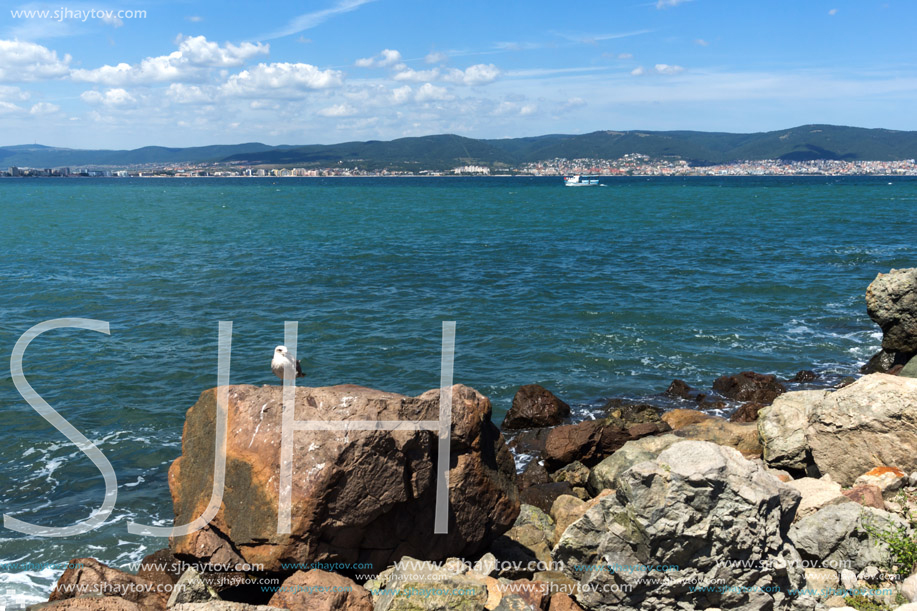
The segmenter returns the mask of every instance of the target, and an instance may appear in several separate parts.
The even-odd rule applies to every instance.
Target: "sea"
[[[24,401],[14,386],[8,364],[18,340],[34,325],[61,317],[107,321],[110,335],[83,329],[58,328],[35,337],[24,354],[23,371],[34,390],[106,455],[118,476],[117,506],[105,524],[84,535],[50,538],[27,536],[0,526],[0,602],[11,605],[44,601],[69,558],[90,556],[127,571],[167,541],[128,534],[127,522],[170,526],[173,514],[167,480],[168,465],[179,455],[184,414],[203,391],[216,385],[218,324],[233,321],[231,384],[278,384],[269,367],[274,347],[284,342],[284,322],[298,321],[298,348],[310,387],[351,383],[412,395],[439,386],[443,321],[456,321],[454,379],[489,396],[499,424],[520,385],[541,383],[573,406],[577,418],[593,417],[609,396],[654,401],[675,377],[703,391],[719,376],[749,370],[789,377],[811,368],[829,383],[853,375],[879,347],[882,335],[866,314],[864,290],[880,271],[917,265],[917,178],[814,177],[605,178],[599,188],[565,188],[559,177],[75,179],[0,179],[0,506],[3,514],[45,526],[67,526],[92,516],[103,502],[104,480],[91,461]]]

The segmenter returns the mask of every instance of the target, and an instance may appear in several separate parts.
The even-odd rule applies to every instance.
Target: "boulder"
[[[714,418],[716,416],[694,409],[675,409],[664,413],[660,418],[669,425],[674,432],[687,426]]]
[[[708,419],[681,428],[674,432],[675,436],[685,439],[701,441],[707,441],[736,449],[747,457],[761,456],[762,448],[759,438],[756,423],[742,423],[730,422],[718,417]]]
[[[66,569],[58,581],[49,598],[49,602],[61,601],[87,595],[109,597],[124,600],[134,604],[142,611],[162,611],[167,607],[168,595],[163,592],[156,592],[156,585],[150,581],[110,567],[92,558],[77,558],[69,561],[71,568]]]
[[[907,269],[893,269],[887,274],[879,274],[868,287],[866,293],[867,312],[871,319],[879,325],[883,332],[882,349],[902,353],[917,353],[917,267]]]
[[[729,419],[730,422],[745,423],[756,422],[760,411],[765,405],[755,402],[750,402],[742,405],[733,412]]]
[[[507,444],[514,452],[518,456],[524,455],[536,457],[543,456],[547,439],[553,427],[548,428],[540,428],[517,431],[507,431]]]
[[[307,572],[299,571],[286,579],[269,601],[268,605],[295,611],[373,611],[373,601],[368,591],[350,579],[334,573],[314,569]]]
[[[584,611],[568,594],[561,592],[551,595],[550,603],[548,611]]]
[[[917,603],[917,572],[902,580],[901,587],[901,594],[911,603]]]
[[[547,484],[553,481],[540,460],[531,460],[526,466],[522,473],[517,478],[517,486],[520,491],[532,486],[542,484]]]
[[[832,393],[813,405],[805,435],[814,462],[821,473],[826,473],[843,486],[849,486],[862,474],[877,466],[890,466],[910,471],[917,467],[917,380],[881,374],[872,374],[861,378],[851,385]]]
[[[461,562],[448,562],[440,564],[404,557],[397,565],[380,573],[377,579],[367,582],[366,586],[373,598],[375,611],[439,611],[450,609],[461,611],[483,611],[490,600],[492,610],[499,602],[502,594],[498,589],[496,580],[474,572]]]
[[[224,601],[223,600],[198,603],[182,603],[170,608],[169,611],[286,611],[283,609],[265,605],[256,605],[238,602]]]
[[[815,512],[825,506],[845,502],[852,502],[849,498],[842,493],[841,486],[826,476],[824,478],[818,479],[806,477],[786,482],[801,494],[801,501],[795,517],[796,521]]]
[[[178,581],[182,574],[183,570],[182,564],[172,553],[168,548],[157,551],[144,557],[136,576],[158,584],[167,584],[174,585]]]
[[[902,368],[898,375],[902,377],[917,378],[917,357],[912,357]]]
[[[786,393],[775,399],[772,405],[761,410],[757,423],[758,434],[762,444],[764,461],[769,467],[797,471],[804,471],[810,466],[811,460],[806,435],[810,411],[829,395],[827,390],[809,390]]]
[[[605,457],[616,451],[628,441],[668,431],[670,427],[660,420],[633,424],[629,424],[620,418],[612,416],[603,419],[586,421],[575,424],[558,426],[549,433],[545,447],[545,458],[546,466],[556,468],[578,461],[588,466],[595,465]]]
[[[639,609],[769,609],[789,606],[786,590],[803,584],[798,556],[786,535],[800,500],[799,493],[767,473],[762,465],[749,461],[734,449],[700,441],[681,441],[664,450],[655,461],[640,462],[618,476],[616,494],[606,496],[567,529],[553,550],[554,561],[563,562],[566,572],[583,586],[576,598],[583,608],[628,611]],[[722,592],[692,592],[692,585],[712,582],[721,579],[732,587]],[[647,572],[619,570],[612,566],[665,565],[675,570]],[[730,560],[742,561],[732,567]]]
[[[518,594],[508,594],[502,597],[498,605],[492,611],[540,611],[540,608],[535,608],[523,597]],[[459,607],[449,607],[449,609],[459,609]]]
[[[556,482],[567,482],[574,487],[586,487],[590,473],[590,469],[578,461],[575,461],[551,474],[551,479]]]
[[[586,502],[572,495],[563,495],[555,499],[551,509],[550,514],[555,523],[555,528],[552,541],[558,541],[568,526],[580,518],[586,510]]]
[[[591,470],[588,482],[588,489],[594,494],[598,494],[601,490],[614,488],[614,479],[620,474],[639,462],[655,459],[660,452],[683,439],[673,434],[664,434],[627,442],[616,452],[602,461]]]
[[[574,494],[573,487],[567,482],[553,482],[551,483],[534,485],[522,490],[519,495],[521,503],[536,507],[544,512],[548,513],[556,498],[562,495]]]
[[[492,540],[510,528],[520,508],[513,459],[491,417],[491,404],[485,396],[463,385],[452,386],[452,420],[448,534],[433,534],[438,440],[432,431],[401,429],[393,431],[298,431],[292,450],[292,532],[278,533],[278,479],[280,474],[282,386],[229,386],[226,490],[218,513],[204,529],[171,540],[171,548],[177,557],[223,565],[246,563],[263,565],[266,571],[279,571],[282,563],[334,562],[367,563],[380,570],[405,554],[438,560],[453,555],[468,557],[485,550]],[[439,419],[439,388],[414,398],[351,385],[320,388],[296,387],[295,416],[297,421],[428,421]],[[203,393],[197,403],[188,411],[184,428],[182,454],[171,466],[169,478],[177,524],[187,524],[201,515],[210,500],[215,440],[216,388]]]
[[[881,466],[874,468],[860,476],[854,481],[854,486],[873,486],[879,489],[884,496],[888,496],[898,490],[908,482],[908,478],[906,474],[899,469],[892,467]]]
[[[552,392],[537,384],[521,386],[514,396],[511,407],[502,424],[502,429],[519,429],[554,426],[559,424],[570,415],[570,406],[555,396]]]
[[[28,607],[28,611],[121,611],[141,611],[143,608],[128,600],[117,597],[108,597],[84,596],[84,597],[64,599],[54,602],[35,605]]]
[[[688,400],[693,398],[697,393],[685,382],[679,379],[675,379],[663,394],[668,397],[678,399],[683,399]]]
[[[719,377],[713,384],[713,389],[725,397],[738,401],[758,403],[762,405],[770,405],[776,397],[786,391],[785,387],[777,381],[776,376],[771,374],[760,374],[753,372],[743,372],[735,375]]]
[[[849,489],[841,491],[845,497],[861,505],[878,509],[885,509],[885,504],[883,498],[882,491],[875,486],[863,484],[865,485],[857,485]]]
[[[178,604],[187,603],[191,603],[208,602],[219,598],[214,589],[207,585],[207,584],[198,571],[193,568],[189,568],[182,575],[174,587],[168,600],[168,607],[170,608]]]
[[[511,596],[518,596],[528,604],[530,609],[537,611],[541,609],[548,596],[548,584],[543,582],[521,579],[509,583],[503,584],[502,589],[504,597],[504,601]]]
[[[889,558],[888,546],[868,534],[868,528],[872,527],[883,530],[891,526],[906,526],[905,522],[897,515],[855,503],[843,503],[827,506],[793,524],[788,535],[804,560],[818,562],[823,567],[848,568],[858,572],[871,565],[886,566]]]
[[[808,370],[799,370],[790,381],[796,383],[806,383],[811,382],[815,380],[819,377],[814,371]]]

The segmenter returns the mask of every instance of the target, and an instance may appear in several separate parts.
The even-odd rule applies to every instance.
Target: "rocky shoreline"
[[[351,385],[296,389],[295,420],[353,422],[350,430],[300,430],[294,434],[289,532],[281,532],[282,387],[229,386],[225,486],[219,508],[203,529],[171,538],[169,547],[147,557],[135,576],[89,558],[73,559],[47,602],[29,608],[52,610],[199,611],[255,609],[385,611],[569,611],[735,609],[917,611],[917,301],[917,268],[880,274],[866,291],[867,312],[883,331],[882,351],[870,360],[859,379],[826,380],[805,369],[789,381],[749,371],[723,376],[704,392],[676,379],[662,395],[672,408],[618,399],[609,400],[594,421],[570,422],[571,406],[538,384],[520,387],[500,430],[492,421],[491,402],[471,387],[453,386],[448,468],[448,533],[435,533],[439,451],[436,431],[414,427],[375,431],[358,425],[369,421],[435,421],[439,416],[439,388],[414,398]],[[206,513],[214,487],[215,432],[218,419],[216,389],[210,389],[187,411],[181,456],[171,465],[169,480],[177,526]],[[519,470],[511,452],[532,458]],[[710,415],[730,409],[730,418]]]

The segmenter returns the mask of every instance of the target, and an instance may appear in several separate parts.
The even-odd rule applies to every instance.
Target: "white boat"
[[[576,175],[568,177],[564,177],[565,186],[571,187],[586,186],[598,186],[599,182],[599,179],[586,179],[579,175]]]

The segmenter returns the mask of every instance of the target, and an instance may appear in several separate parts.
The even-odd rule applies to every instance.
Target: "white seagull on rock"
[[[276,346],[271,364],[271,368],[274,374],[283,381],[286,371],[295,372],[295,377],[299,378],[305,375],[302,370],[299,361],[295,361],[288,355],[288,349],[284,346]]]

